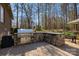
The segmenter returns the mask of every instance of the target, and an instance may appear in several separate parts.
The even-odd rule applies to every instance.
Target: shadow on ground
[[[63,49],[69,47],[66,45],[61,47],[63,48],[60,49],[48,43],[44,42],[37,42],[35,43],[29,44],[25,45],[27,44],[24,45],[16,46],[8,48],[1,49],[0,51],[0,55],[3,56],[72,56],[72,54],[67,53],[69,52],[71,52],[66,49]],[[70,46],[69,48],[71,48]],[[61,49],[62,49],[62,50],[61,51]],[[64,50],[64,51],[63,52],[63,50]],[[67,52],[66,53],[66,51],[67,51]]]
[[[25,53],[36,49],[39,47],[47,45],[46,43],[41,43],[40,41],[40,45],[38,42],[34,44],[25,45],[17,46],[9,48],[5,48],[1,50],[0,51],[0,55],[2,56],[15,55],[13,56],[22,55],[22,57]]]
[[[64,43],[66,44],[60,47],[59,48],[63,50],[72,54],[76,56],[79,56],[79,46],[77,45],[76,47],[76,44],[70,42],[70,44],[68,43]]]

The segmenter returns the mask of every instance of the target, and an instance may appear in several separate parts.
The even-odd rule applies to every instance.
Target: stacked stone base
[[[32,33],[28,34],[28,33],[23,35],[19,35],[20,39],[19,45],[20,44],[32,43],[39,42],[43,42],[41,41],[46,42],[52,44],[52,45],[61,46],[65,44],[64,37],[64,35],[62,34],[55,34],[51,33],[53,34],[47,33]]]

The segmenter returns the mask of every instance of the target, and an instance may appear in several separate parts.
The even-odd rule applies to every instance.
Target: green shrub
[[[42,30],[41,26],[37,26],[36,29],[36,31],[42,31]]]
[[[64,32],[64,35],[69,36],[73,36],[76,35],[72,32]]]
[[[19,28],[11,28],[11,34],[17,33],[17,29]]]

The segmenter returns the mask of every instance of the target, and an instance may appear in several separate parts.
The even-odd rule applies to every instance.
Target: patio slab
[[[8,48],[1,49],[0,51],[0,55],[3,56],[73,56],[73,55],[69,53],[58,48],[50,44],[43,42],[36,42],[38,43],[34,43],[25,45],[16,46]]]

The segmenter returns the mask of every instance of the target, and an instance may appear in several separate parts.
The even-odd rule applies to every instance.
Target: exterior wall
[[[0,21],[0,42],[1,40],[3,35],[7,35],[8,33],[9,30],[10,32],[11,24],[11,17],[10,17],[8,12],[7,11],[6,7],[4,7],[0,4],[4,9],[4,22],[2,24]]]

